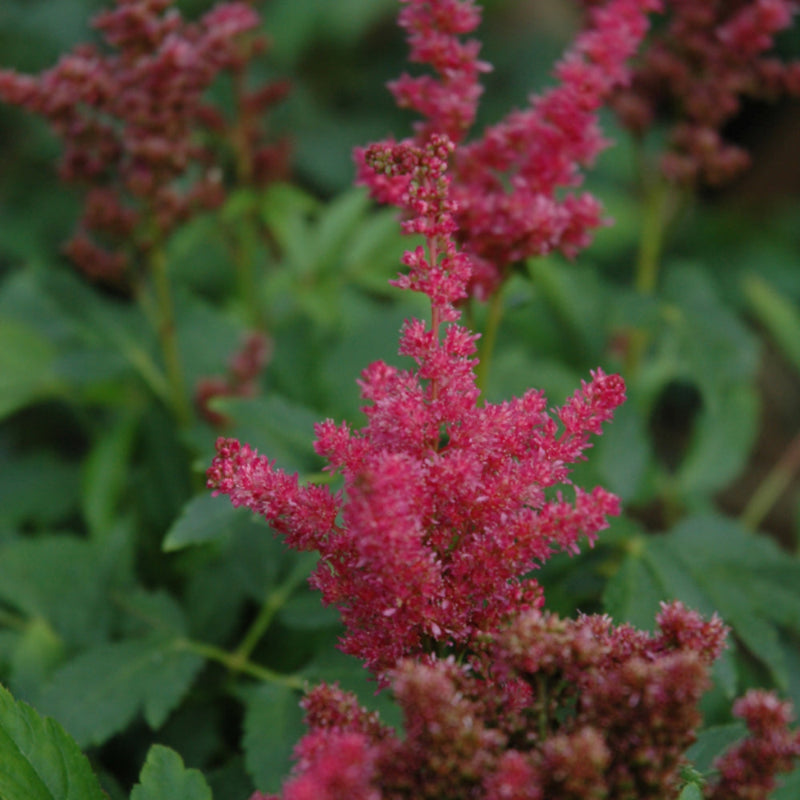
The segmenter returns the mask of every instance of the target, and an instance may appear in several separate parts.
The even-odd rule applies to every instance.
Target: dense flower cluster
[[[800,62],[785,64],[769,53],[777,34],[791,25],[798,6],[793,0],[709,0],[699,3],[688,0],[665,0],[666,20],[656,28],[638,60],[630,86],[619,90],[613,102],[623,124],[637,136],[641,136],[661,119],[672,124],[668,148],[662,160],[662,169],[668,177],[682,184],[704,183],[719,184],[737,175],[749,162],[747,151],[723,139],[723,127],[739,111],[743,98],[770,100],[787,93],[793,95],[800,93]],[[599,0],[584,0],[588,6],[595,6]]]
[[[744,720],[749,730],[749,736],[733,747],[716,761],[715,766],[719,774],[707,795],[708,800],[766,800],[776,785],[775,774],[782,772],[789,772],[800,755],[800,730],[791,731],[788,726],[792,718],[791,703],[779,701],[773,694],[758,690],[752,690],[734,703],[733,714]]]
[[[660,8],[660,0],[608,0],[592,10],[588,25],[555,69],[560,84],[539,96],[532,96],[527,109],[514,111],[472,143],[462,143],[474,119],[480,93],[479,75],[490,67],[478,60],[479,42],[458,38],[476,29],[481,17],[472,0],[406,0],[399,21],[408,33],[412,61],[430,65],[436,74],[416,77],[404,75],[390,85],[399,105],[415,109],[426,118],[416,125],[415,143],[422,144],[434,133],[447,135],[457,146],[452,158],[452,189],[458,240],[474,264],[470,292],[485,297],[502,281],[510,265],[522,259],[558,250],[572,257],[590,242],[591,231],[605,222],[600,204],[592,195],[573,191],[582,181],[581,169],[590,165],[607,143],[598,127],[597,114],[613,90],[630,80],[626,62],[633,56],[648,27],[647,12]],[[397,204],[403,188],[370,168],[363,151],[356,151],[360,179],[379,201]]]
[[[244,1],[218,5],[196,23],[186,22],[173,7],[175,0],[117,0],[116,8],[98,14],[92,22],[107,44],[106,50],[85,44],[62,58],[56,66],[36,77],[0,70],[0,99],[42,115],[65,143],[59,172],[63,179],[90,187],[80,228],[65,250],[81,269],[91,277],[119,283],[130,265],[124,244],[134,242],[144,250],[196,210],[217,206],[224,198],[223,175],[219,157],[210,144],[210,134],[221,134],[233,141],[237,159],[248,180],[281,168],[283,147],[259,145],[258,116],[286,90],[277,84],[238,94],[238,117],[229,131],[221,114],[203,102],[203,95],[220,72],[227,71],[240,80],[247,62],[264,48],[264,40],[252,34],[260,22],[257,13]]]
[[[404,738],[380,724],[376,716],[359,708],[356,699],[334,687],[323,685],[312,690],[304,701],[309,732],[297,746],[295,775],[284,786],[283,800],[323,799],[392,800],[406,797],[457,800],[563,800],[601,798],[612,800],[666,800],[677,796],[684,750],[692,743],[699,718],[696,704],[708,684],[709,667],[724,645],[726,630],[716,616],[707,622],[678,603],[663,606],[657,619],[661,631],[654,636],[625,625],[615,628],[606,616],[584,616],[569,621],[533,610],[518,615],[509,625],[486,637],[466,665],[459,665],[451,658],[424,664],[406,659],[392,673],[392,687],[404,718]]]
[[[225,415],[211,407],[211,401],[218,397],[253,397],[258,391],[257,380],[269,359],[271,351],[271,342],[265,334],[257,331],[249,334],[238,351],[231,357],[226,375],[205,377],[199,380],[195,388],[195,405],[202,416],[211,424],[217,427],[223,427],[228,421]]]
[[[618,499],[599,487],[588,493],[569,484],[569,469],[625,396],[622,380],[598,370],[553,417],[539,390],[498,405],[479,405],[474,372],[474,335],[455,323],[459,314],[452,304],[464,294],[470,266],[449,238],[454,228],[445,170],[450,142],[435,135],[424,150],[410,145],[378,145],[365,155],[376,170],[404,180],[403,204],[414,216],[405,226],[424,235],[427,247],[405,254],[410,273],[397,279],[400,285],[426,293],[432,304],[431,327],[417,319],[405,323],[399,351],[416,362],[416,370],[402,370],[377,361],[362,374],[361,387],[368,423],[360,432],[328,420],[316,426],[316,449],[344,479],[344,490],[335,494],[325,487],[300,485],[246,445],[221,438],[208,477],[209,486],[265,517],[293,548],[318,550],[322,558],[311,580],[328,604],[339,606],[346,629],[342,649],[359,657],[381,677],[403,658],[448,649],[467,650],[480,635],[522,611],[539,607],[543,599],[536,581],[522,577],[557,550],[576,551],[582,535],[591,542],[618,508]]]

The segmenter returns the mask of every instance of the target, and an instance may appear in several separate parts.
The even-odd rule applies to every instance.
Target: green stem
[[[502,298],[504,283],[492,294],[489,304],[488,314],[479,349],[479,362],[476,368],[476,383],[482,394],[485,395],[488,382],[488,377],[497,338],[497,335],[503,315],[504,306]]]
[[[187,397],[177,339],[174,307],[167,269],[167,262],[162,242],[157,242],[150,252],[148,261],[156,297],[156,328],[164,360],[170,392],[170,402],[177,421],[181,427],[186,428],[191,424],[192,417],[191,410]]]
[[[250,626],[232,656],[236,660],[247,661],[263,635],[269,627],[275,615],[286,602],[297,587],[308,575],[308,562],[304,560],[297,564],[285,582],[268,593],[256,618]]]
[[[245,674],[262,681],[273,683],[301,691],[304,689],[304,681],[295,675],[284,675],[254,663],[243,657],[237,652],[231,653],[215,646],[206,643],[185,639],[180,639],[179,643],[181,647],[205,658],[221,664],[232,672]]]
[[[643,216],[642,229],[635,269],[634,286],[641,295],[651,297],[656,291],[666,234],[676,214],[680,199],[679,189],[660,175],[640,157],[638,161],[643,197]],[[626,360],[626,373],[633,376],[637,371],[648,342],[648,335],[645,330],[637,329],[632,332]]]
[[[781,457],[754,491],[740,517],[741,522],[747,529],[755,531],[800,470],[800,433],[792,441]]]
[[[635,287],[642,294],[651,295],[655,292],[665,235],[674,209],[675,196],[673,187],[661,178],[651,181],[645,191],[644,206],[644,217],[636,267]]]

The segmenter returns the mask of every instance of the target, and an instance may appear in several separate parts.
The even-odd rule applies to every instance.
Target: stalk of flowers
[[[625,395],[622,379],[599,370],[554,414],[548,413],[542,393],[534,390],[502,404],[479,405],[474,370],[475,335],[457,324],[460,313],[453,305],[466,295],[471,263],[454,245],[455,222],[446,169],[453,144],[446,138],[435,134],[424,149],[410,143],[374,145],[364,155],[371,168],[404,185],[402,201],[409,215],[405,229],[422,236],[426,244],[404,255],[409,272],[394,283],[430,297],[432,321],[408,320],[401,333],[400,354],[412,358],[417,367],[403,370],[378,361],[365,369],[360,382],[368,423],[360,431],[328,420],[316,426],[316,449],[343,478],[344,486],[338,493],[317,485],[302,485],[248,446],[226,438],[217,441],[217,455],[208,471],[208,487],[264,516],[293,549],[319,551],[321,558],[310,582],[321,591],[324,603],[338,606],[346,629],[341,649],[361,658],[385,685],[388,673],[404,658],[430,659],[436,653],[467,653],[479,637],[521,612],[542,606],[541,588],[525,575],[557,551],[576,552],[582,536],[591,543],[618,508],[618,499],[599,487],[587,493],[569,482],[569,465],[577,461]]]
[[[404,0],[399,21],[408,34],[411,61],[429,65],[435,74],[412,77],[405,74],[389,85],[399,105],[419,112],[425,118],[416,124],[414,141],[421,144],[433,133],[447,134],[457,145],[452,158],[452,196],[456,205],[457,239],[474,264],[469,292],[483,300],[496,290],[513,264],[525,258],[559,251],[572,258],[590,242],[592,230],[606,223],[599,201],[588,193],[578,193],[583,168],[589,166],[608,143],[599,130],[597,114],[614,90],[631,79],[626,63],[634,55],[648,28],[648,12],[661,9],[660,0],[607,0],[590,11],[588,24],[554,70],[560,84],[539,95],[532,95],[527,109],[512,111],[505,119],[487,129],[479,140],[463,142],[474,120],[481,89],[478,78],[490,65],[478,60],[480,45],[474,38],[463,42],[460,37],[473,31],[480,22],[480,11],[472,0]],[[356,151],[359,179],[380,202],[399,204],[403,186],[370,168],[362,151]]]
[[[749,155],[744,149],[725,140],[723,128],[740,110],[743,98],[770,101],[782,96],[800,94],[800,62],[785,63],[770,53],[778,33],[791,27],[798,5],[791,0],[713,0],[699,4],[682,0],[666,0],[665,20],[653,33],[637,59],[630,84],[618,89],[613,99],[613,105],[623,125],[640,140],[655,126],[666,121],[670,126],[668,142],[660,164],[662,172],[671,181],[688,188],[697,184],[718,185],[735,177],[749,165]],[[587,6],[593,7],[598,0],[583,0]]]
[[[506,626],[484,637],[482,649],[461,666],[452,658],[424,663],[406,659],[391,674],[393,692],[403,713],[404,737],[382,724],[376,715],[360,707],[356,698],[334,686],[319,685],[303,701],[309,731],[295,749],[296,765],[280,796],[281,800],[393,800],[407,797],[456,800],[586,800],[675,800],[681,791],[685,753],[701,720],[697,705],[709,682],[709,667],[722,651],[727,630],[716,615],[707,621],[677,602],[662,606],[654,636],[625,625],[614,627],[608,617],[595,615],[566,620],[533,609],[518,614]],[[708,800],[764,800],[777,772],[788,770],[800,753],[800,737],[788,729],[789,707],[766,692],[752,692],[737,703],[737,712],[748,720],[751,736],[731,748],[719,761],[720,777],[703,790]],[[251,800],[278,800],[256,793]]]
[[[92,22],[105,41],[106,49],[84,44],[62,58],[56,66],[36,77],[0,70],[0,99],[42,115],[65,144],[59,170],[62,179],[89,187],[78,230],[64,248],[69,257],[86,276],[126,290],[132,288],[149,316],[153,316],[167,374],[167,400],[180,424],[189,425],[192,412],[184,383],[165,249],[167,236],[199,210],[216,208],[225,200],[225,158],[218,145],[225,140],[232,149],[239,180],[251,183],[273,177],[287,154],[285,146],[259,143],[259,116],[285,93],[286,86],[278,83],[247,92],[244,85],[244,68],[267,44],[254,33],[260,17],[245,1],[219,4],[195,23],[185,21],[174,7],[174,0],[116,0],[116,8],[99,13]],[[203,98],[215,79],[225,71],[233,76],[237,116],[230,123]],[[242,299],[254,326],[262,326],[252,286],[252,265],[241,258],[236,260]]]
[[[195,386],[194,403],[199,414],[210,424],[220,429],[230,422],[226,415],[214,409],[211,404],[215,397],[254,397],[258,391],[257,379],[264,369],[270,358],[273,343],[261,331],[252,331],[246,337],[239,350],[234,353],[229,361],[227,374],[202,377]]]
[[[230,132],[220,114],[204,101],[204,95],[219,74],[226,71],[240,77],[245,65],[266,46],[263,38],[252,34],[260,22],[256,11],[244,1],[219,4],[195,23],[184,20],[173,6],[175,0],[116,0],[116,8],[99,13],[92,22],[105,41],[106,49],[84,44],[62,58],[57,65],[37,76],[22,75],[12,70],[0,70],[0,99],[25,108],[45,118],[65,145],[59,169],[61,179],[90,187],[78,231],[66,246],[67,255],[90,277],[120,286],[136,280],[136,271],[146,266],[140,262],[177,226],[198,210],[217,207],[224,199],[223,163],[211,142],[212,135],[228,134],[237,150],[237,160],[247,165],[245,178],[268,175],[269,167],[277,168],[283,149],[256,143],[255,119],[286,91],[283,85],[268,86],[252,92],[239,92],[239,119]]]

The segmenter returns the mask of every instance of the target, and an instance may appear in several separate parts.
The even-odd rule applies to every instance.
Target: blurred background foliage
[[[57,718],[88,753],[112,799],[126,796],[153,741],[169,745],[205,774],[217,798],[244,798],[252,789],[275,790],[288,769],[291,748],[301,733],[298,691],[304,680],[338,680],[398,723],[388,697],[375,695],[359,665],[335,651],[338,620],[305,586],[309,561],[284,551],[262,523],[206,496],[201,484],[219,431],[199,417],[180,430],[158,395],[164,380],[153,326],[129,299],[89,284],[72,270],[60,252],[80,212],[81,191],[56,180],[59,145],[39,119],[0,104],[0,679],[16,695]],[[553,560],[539,575],[551,608],[565,614],[604,610],[649,628],[659,601],[676,596],[707,614],[717,609],[734,630],[735,645],[721,661],[705,709],[710,730],[696,755],[705,770],[709,753],[739,731],[729,726],[730,698],[752,684],[774,686],[800,706],[800,494],[800,159],[796,151],[800,108],[789,103],[745,108],[728,133],[752,149],[754,167],[734,185],[694,197],[670,229],[657,291],[646,297],[634,289],[634,264],[644,217],[630,144],[609,113],[603,125],[614,142],[586,181],[615,220],[573,264],[552,256],[525,264],[503,290],[504,315],[492,361],[486,397],[494,401],[540,386],[556,406],[597,366],[624,372],[631,397],[575,475],[580,485],[600,483],[621,496],[625,510],[593,551]],[[222,372],[249,329],[239,301],[232,296],[229,239],[255,215],[269,235],[252,249],[272,352],[255,397],[216,399],[212,408],[228,418],[224,433],[250,443],[286,469],[314,478],[321,466],[311,447],[313,422],[326,416],[361,422],[356,377],[374,359],[394,362],[402,319],[425,313],[424,304],[387,286],[406,247],[392,210],[376,209],[353,183],[352,147],[410,132],[413,119],[397,110],[384,84],[407,67],[395,0],[270,0],[259,6],[272,47],[252,69],[252,82],[289,78],[291,94],[270,116],[271,129],[292,143],[292,183],[232,192],[222,211],[197,217],[173,235],[167,247],[187,386]],[[485,2],[482,57],[492,63],[476,131],[548,84],[551,67],[574,32],[577,15],[569,4],[542,0]],[[1,65],[35,73],[90,36],[87,20],[104,5],[97,0],[5,0],[0,7]],[[208,9],[212,3],[188,0],[177,5],[190,18]],[[800,54],[796,30],[779,41],[785,54]],[[476,304],[466,317],[481,330],[488,310]],[[781,796],[794,798],[800,779],[795,775]],[[644,343],[634,364],[629,357],[633,340]],[[227,102],[224,82],[215,89],[219,104]]]

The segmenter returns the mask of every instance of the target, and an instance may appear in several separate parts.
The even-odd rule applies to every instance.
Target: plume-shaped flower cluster
[[[665,0],[665,21],[654,30],[635,66],[631,83],[617,92],[613,104],[623,124],[638,137],[663,120],[671,125],[667,149],[662,159],[662,168],[667,177],[681,184],[719,184],[736,176],[749,164],[749,156],[743,148],[725,140],[723,128],[739,111],[744,99],[771,100],[786,94],[800,95],[800,61],[785,63],[770,53],[778,34],[791,26],[798,7],[794,0],[709,0],[699,3],[688,0]],[[594,8],[599,0],[583,0]]]
[[[648,12],[661,8],[660,0],[608,0],[592,10],[589,23],[554,70],[559,84],[540,95],[531,96],[527,109],[514,111],[470,144],[463,141],[473,123],[481,90],[478,77],[490,67],[478,59],[480,46],[476,40],[460,40],[478,26],[481,15],[472,0],[406,0],[399,21],[408,33],[411,61],[429,65],[436,74],[413,77],[405,74],[389,85],[399,105],[417,110],[425,118],[415,126],[417,144],[423,144],[431,134],[446,134],[457,146],[452,158],[452,187],[458,241],[474,263],[470,291],[482,297],[494,290],[515,261],[557,250],[571,257],[589,244],[592,230],[605,223],[601,205],[592,195],[575,191],[582,181],[581,169],[590,165],[607,143],[598,127],[597,114],[614,89],[629,82],[630,74],[625,64],[634,55],[648,28]],[[359,178],[379,201],[398,204],[403,189],[369,167],[362,151],[357,151]]]
[[[525,575],[559,549],[576,553],[581,536],[591,541],[618,509],[618,499],[599,487],[588,493],[570,484],[569,470],[625,397],[622,379],[598,371],[554,414],[548,413],[546,400],[538,390],[501,404],[480,405],[474,372],[475,335],[459,325],[455,301],[464,296],[470,264],[451,241],[455,227],[446,171],[450,140],[434,135],[425,149],[408,144],[374,146],[364,155],[372,168],[403,184],[402,202],[411,216],[405,227],[423,236],[427,245],[405,255],[409,273],[398,278],[397,285],[425,293],[432,303],[431,324],[409,320],[401,333],[400,353],[414,360],[416,367],[403,370],[378,361],[365,369],[360,382],[368,423],[359,431],[329,420],[316,426],[316,450],[345,481],[337,494],[322,486],[302,486],[248,446],[221,438],[208,477],[209,487],[264,516],[292,548],[317,550],[322,557],[312,579],[326,603],[338,606],[347,630],[342,645],[381,677],[404,657],[470,648],[478,637],[517,613],[541,605],[541,588]]]
[[[354,697],[324,684],[312,690],[304,701],[309,732],[297,746],[295,775],[285,785],[282,800],[326,799],[385,800],[406,797],[457,800],[587,800],[600,797],[616,800],[667,800],[678,795],[684,750],[692,743],[700,717],[696,706],[709,681],[709,667],[724,646],[726,629],[716,616],[707,622],[678,603],[663,606],[657,619],[660,631],[653,636],[626,625],[614,627],[606,616],[583,616],[571,621],[534,610],[521,613],[507,626],[484,638],[467,665],[459,665],[451,658],[423,664],[405,659],[392,673],[393,691],[403,713],[404,737],[381,725],[376,716],[360,708]],[[744,800],[746,795],[733,792],[730,800]]]
[[[195,23],[184,20],[174,7],[174,0],[117,0],[116,8],[99,13],[92,22],[105,41],[105,49],[86,44],[61,58],[57,65],[35,77],[8,70],[0,70],[0,99],[42,115],[65,143],[59,171],[63,179],[90,187],[80,228],[66,247],[67,253],[88,276],[118,284],[129,267],[131,241],[144,249],[198,209],[216,207],[224,200],[223,162],[210,142],[213,134],[231,140],[242,180],[268,179],[285,161],[285,146],[264,145],[259,116],[286,92],[285,85],[271,84],[249,93],[242,85],[243,71],[249,60],[264,49],[264,39],[253,34],[260,21],[254,9],[244,1],[219,4]],[[203,100],[207,90],[222,71],[231,73],[238,85],[237,116],[230,131],[222,115]]]

